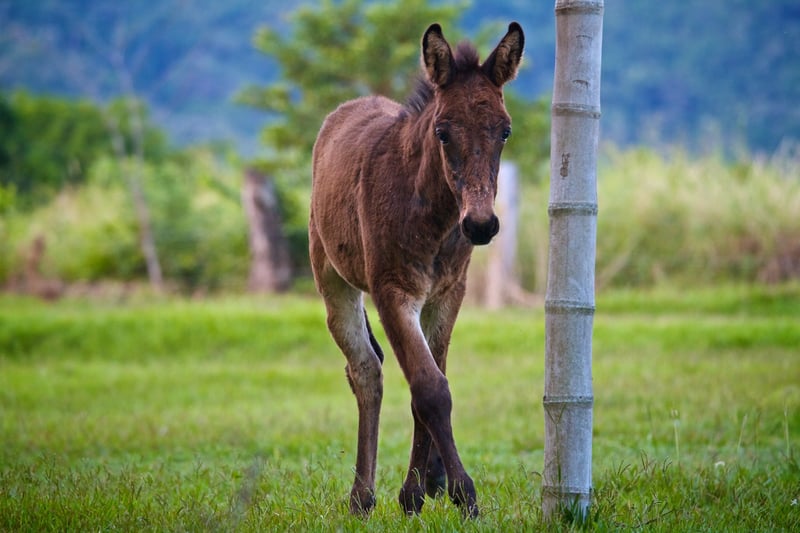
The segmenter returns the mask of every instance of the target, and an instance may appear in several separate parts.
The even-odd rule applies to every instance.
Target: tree
[[[80,185],[86,181],[91,165],[96,159],[113,154],[113,144],[109,138],[108,121],[113,119],[118,125],[119,142],[125,147],[132,145],[132,135],[127,103],[116,101],[104,107],[85,100],[71,100],[46,96],[35,96],[21,91],[10,95],[0,96],[0,128],[4,134],[0,138],[0,187],[13,188],[23,208],[33,207],[52,198],[54,194],[67,185]],[[166,144],[161,133],[150,125],[145,116],[142,135],[144,147],[151,158],[160,158],[166,150]]]
[[[552,108],[551,155],[549,267],[546,300],[545,385],[544,389],[545,439],[542,504],[545,517],[551,518],[559,512],[566,513],[579,521],[586,517],[591,495],[592,428],[593,400],[591,369],[591,348],[594,308],[594,271],[596,244],[597,189],[596,170],[600,107],[600,78],[603,0],[556,0],[556,60]]]
[[[33,197],[48,199],[64,185],[82,183],[92,160],[110,150],[100,109],[87,102],[71,102],[50,97],[35,97],[24,92],[18,92],[3,98],[2,113],[3,132],[0,151],[0,185],[14,188],[27,206],[37,203]]]
[[[192,7],[174,2],[167,2],[141,9],[125,3],[83,3],[78,7],[60,2],[48,2],[45,31],[32,32],[23,26],[11,26],[14,38],[29,45],[21,48],[44,51],[43,56],[55,56],[60,59],[44,70],[57,79],[62,91],[87,95],[97,102],[110,102],[101,108],[106,149],[120,160],[120,176],[127,184],[139,227],[140,247],[152,286],[158,290],[163,284],[162,266],[158,253],[147,195],[142,183],[145,163],[155,158],[151,150],[150,133],[144,101],[154,100],[153,96],[185,62],[195,54],[203,40],[197,32],[176,31],[186,28],[182,18]],[[71,121],[66,137],[68,142],[77,136],[71,130],[85,129],[82,121]],[[163,53],[165,35],[178,35],[178,42],[173,41],[168,53]],[[37,161],[52,160],[61,172],[64,164],[48,155],[34,154]],[[8,11],[16,13],[17,9],[0,10],[0,20],[6,20]],[[29,7],[32,17],[36,18],[36,10]],[[76,165],[66,165],[69,170]]]
[[[240,101],[275,115],[276,119],[263,129],[263,141],[279,155],[298,150],[307,158],[322,120],[342,102],[365,94],[379,94],[403,102],[410,94],[419,72],[419,42],[423,30],[433,21],[451,29],[448,33],[458,35],[456,22],[464,6],[431,4],[423,0],[397,0],[393,2],[365,4],[363,0],[324,1],[318,6],[301,8],[292,15],[290,32],[284,33],[271,28],[262,28],[255,37],[256,48],[277,61],[283,74],[280,80],[266,87],[249,87],[240,94]],[[510,143],[505,152],[506,158],[517,161],[526,177],[536,175],[535,169],[548,155],[547,130],[549,123],[544,98],[533,103],[507,91],[507,107],[514,120],[514,137],[542,140],[532,144]],[[488,37],[477,39],[479,45],[495,33],[483,28],[477,32]]]
[[[390,3],[374,3],[365,6],[363,0],[323,0],[320,5],[301,8],[292,15],[290,32],[286,34],[265,26],[255,36],[255,47],[279,63],[283,79],[265,87],[249,87],[239,96],[242,102],[275,114],[277,118],[263,130],[263,141],[278,153],[296,149],[309,155],[323,118],[344,101],[368,94],[379,94],[402,101],[409,93],[419,67],[419,41],[425,28],[434,20],[446,26],[453,26],[459,11],[456,5],[430,5],[424,0],[400,0]]]
[[[152,225],[150,210],[142,184],[142,176],[145,159],[145,141],[146,127],[145,108],[136,90],[134,79],[137,66],[145,65],[151,49],[147,44],[142,45],[139,41],[151,30],[162,31],[161,24],[170,20],[169,9],[167,14],[156,11],[143,27],[133,28],[123,13],[113,10],[109,13],[108,26],[103,28],[93,27],[67,9],[62,9],[60,13],[85,43],[88,51],[100,59],[122,97],[119,101],[123,105],[129,127],[130,143],[126,143],[122,127],[117,115],[109,112],[105,117],[113,151],[120,160],[126,159],[131,161],[132,165],[123,165],[124,173],[123,179],[127,182],[139,227],[140,248],[144,258],[151,286],[159,292],[163,287],[163,275]],[[101,99],[102,89],[102,77],[82,76],[67,68],[67,73],[81,89],[94,95],[95,99]]]

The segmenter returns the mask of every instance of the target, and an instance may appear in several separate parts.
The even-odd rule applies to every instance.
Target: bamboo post
[[[594,279],[597,203],[596,168],[600,110],[600,79],[603,1],[556,0],[556,53],[551,126],[551,186],[548,212],[550,220],[549,261],[545,309],[545,385],[544,389],[545,435],[542,505],[544,516],[549,519],[562,514],[580,521],[587,516],[591,495],[593,390],[591,369],[594,305]]]

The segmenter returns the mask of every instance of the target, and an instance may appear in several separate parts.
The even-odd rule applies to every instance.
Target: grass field
[[[395,499],[405,473],[411,435],[410,398],[395,359],[387,357],[376,510],[367,522],[349,516],[346,508],[355,454],[356,408],[343,373],[344,361],[326,332],[321,302],[311,296],[148,301],[71,300],[50,304],[5,296],[0,299],[0,531],[352,531],[497,531],[570,530],[576,525],[543,523],[540,510],[544,320],[542,309],[516,309],[491,313],[465,308],[455,331],[448,367],[454,402],[454,430],[464,462],[476,481],[482,516],[467,523],[447,500],[428,501],[420,517],[404,517]],[[706,531],[800,531],[800,285],[775,288],[733,287],[693,291],[610,292],[598,296],[594,335],[594,498],[589,530]]]

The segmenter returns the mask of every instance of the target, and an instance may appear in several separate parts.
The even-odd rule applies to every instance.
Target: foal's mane
[[[404,108],[406,112],[413,115],[417,115],[421,114],[433,99],[434,93],[434,87],[422,73],[420,73],[413,91],[405,103]],[[470,42],[463,41],[457,45],[454,55],[454,62],[455,70],[453,77],[466,72],[479,70],[479,57],[476,48]]]

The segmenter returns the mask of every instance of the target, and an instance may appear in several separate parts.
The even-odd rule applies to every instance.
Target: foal
[[[451,397],[444,369],[452,329],[465,292],[465,278],[473,246],[488,244],[500,227],[493,209],[501,150],[511,132],[510,119],[503,104],[502,85],[515,77],[522,55],[525,36],[515,21],[490,56],[480,65],[475,47],[462,42],[453,53],[438,24],[430,25],[422,39],[422,61],[425,77],[405,107],[379,95],[346,102],[324,120],[313,151],[313,179],[309,229],[311,263],[316,285],[326,304],[328,329],[347,359],[346,374],[357,401],[359,415],[356,472],[349,505],[354,514],[368,514],[375,505],[374,495],[379,418],[383,391],[382,376],[383,353],[372,333],[363,304],[363,292],[370,293],[391,346],[410,386],[414,431],[408,473],[398,499],[407,514],[420,512],[426,493],[433,497],[446,486],[448,494],[467,516],[478,516],[475,488],[458,455],[451,428]]]

